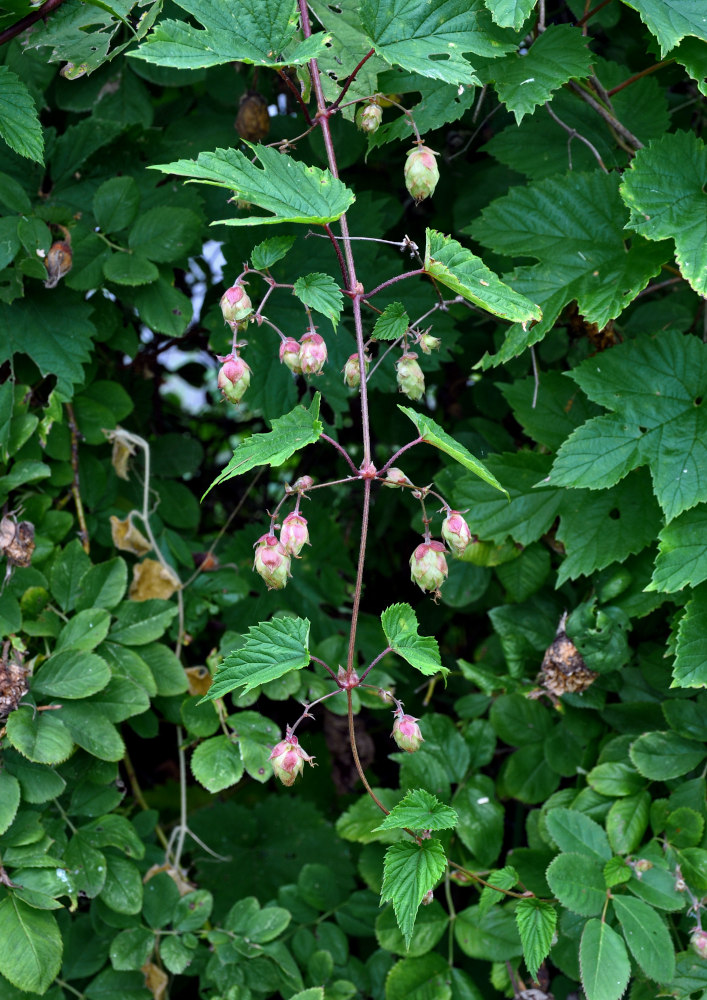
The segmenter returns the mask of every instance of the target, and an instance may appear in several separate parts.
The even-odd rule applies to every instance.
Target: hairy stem
[[[348,716],[350,742],[355,765],[360,778],[369,795],[385,815],[389,815],[389,811],[377,797],[368,782],[360,762],[356,743],[351,690],[347,690]]]
[[[361,600],[363,584],[363,577],[370,506],[371,479],[364,479],[364,495],[358,563],[351,618],[351,622],[347,660],[347,669],[350,673],[353,668],[357,623]]]

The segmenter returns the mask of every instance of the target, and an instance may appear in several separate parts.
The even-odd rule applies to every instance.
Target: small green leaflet
[[[437,641],[432,637],[422,637],[418,635],[418,621],[410,605],[403,603],[391,606],[382,613],[381,618],[383,629],[390,647],[411,665],[428,677],[441,672],[445,677],[449,670],[442,666]]]
[[[527,898],[519,901],[515,913],[515,917],[523,948],[523,954],[525,962],[532,977],[536,978],[539,966],[547,956],[550,950],[557,920],[557,912],[554,906],[548,902],[535,898]]]
[[[377,829],[381,830],[410,828],[416,830],[433,830],[450,829],[456,826],[458,819],[456,811],[450,807],[441,803],[435,796],[423,789],[414,789],[409,791],[403,800],[394,807]]]
[[[485,68],[484,77],[494,81],[499,98],[514,113],[517,125],[539,105],[549,100],[554,92],[569,80],[586,77],[590,69],[592,56],[587,46],[588,39],[582,35],[580,28],[565,24],[551,25],[535,40],[525,56],[513,53],[492,62]]]
[[[408,946],[410,942],[418,908],[425,894],[436,885],[443,874],[447,863],[444,850],[439,840],[428,839],[419,844],[406,841],[393,844],[386,850],[384,864],[384,874],[381,892],[381,903],[392,900],[398,925]]]
[[[502,486],[485,465],[476,459],[467,449],[448,434],[434,420],[407,407],[399,405],[399,409],[414,423],[423,441],[437,448],[454,459],[465,468],[471,471],[485,482],[497,489],[508,497],[508,491]]]
[[[485,876],[485,880],[488,884],[482,890],[478,905],[479,913],[485,912],[494,905],[503,901],[507,898],[504,893],[490,887],[495,885],[501,890],[511,890],[517,883],[519,878],[517,870],[511,866],[506,866],[491,872]]]
[[[291,235],[271,237],[263,241],[255,247],[251,253],[251,263],[253,268],[257,270],[266,270],[286,256],[296,240],[296,236]]]
[[[377,318],[372,335],[375,340],[395,341],[403,336],[409,325],[409,317],[401,302],[392,302],[386,307],[381,315]]]
[[[230,653],[218,668],[209,691],[200,701],[214,700],[221,697],[237,688],[243,688],[243,695],[260,685],[307,666],[310,660],[308,647],[310,623],[307,619],[284,617],[250,627],[244,645]]]
[[[612,903],[632,955],[645,974],[656,982],[670,983],[675,973],[675,952],[670,935],[663,921],[654,908],[642,901],[628,896],[615,895]]]
[[[707,636],[707,586],[704,585],[696,589],[688,603],[679,623],[672,687],[694,688],[707,686],[707,657],[705,637]]]
[[[703,504],[693,509],[685,512],[665,527],[659,534],[659,550],[652,579],[645,590],[650,591],[673,592],[681,590],[688,585],[695,587],[707,579],[707,547],[704,542],[707,537],[707,507]]]
[[[143,45],[129,55],[155,65],[189,69],[203,68],[234,62],[242,62],[274,68],[306,62],[318,56],[330,39],[328,35],[319,33],[304,41],[298,41],[297,0],[222,0],[218,4],[207,0],[178,0],[179,6],[203,25],[203,29],[198,29],[185,21],[168,19],[161,21]]]
[[[62,953],[62,937],[54,915],[44,910],[29,905],[11,894],[0,901],[0,938],[3,942],[3,947],[0,951],[0,973],[20,990],[40,994],[45,993],[60,970]]]
[[[235,149],[218,149],[213,152],[200,152],[196,160],[179,160],[168,164],[156,165],[151,168],[229,189],[234,192],[234,198],[251,203],[273,214],[268,216],[255,216],[214,221],[212,225],[252,226],[285,222],[323,225],[339,219],[355,200],[353,192],[327,170],[309,166],[271,148],[246,143],[262,166],[257,166],[248,156]]]
[[[482,0],[429,0],[424,4],[411,4],[405,0],[362,0],[360,7],[361,23],[377,53],[389,63],[424,76],[456,84],[476,84],[480,82],[473,72],[473,67],[462,54],[468,52],[487,57],[494,58],[514,48],[512,34],[494,25]]]
[[[211,485],[204,496],[215,486],[244,473],[260,465],[280,465],[296,451],[318,440],[323,431],[323,426],[319,419],[320,394],[316,392],[309,409],[299,405],[289,413],[273,420],[271,431],[252,435],[235,449],[233,457],[222,472]]]
[[[562,905],[572,912],[582,916],[594,916],[600,914],[606,901],[606,892],[601,862],[584,854],[570,852],[560,854],[552,861],[547,870],[546,877],[552,891]]]
[[[209,792],[216,793],[238,782],[243,774],[244,766],[239,749],[228,736],[218,735],[205,740],[199,744],[192,755],[191,762],[191,769],[194,776]]]
[[[395,87],[396,93],[420,93],[421,100],[411,108],[410,112],[421,135],[457,120],[473,104],[477,90],[472,86],[460,87],[438,80],[421,80],[417,74],[410,74],[408,78],[410,83],[406,86],[397,72],[388,71],[392,77],[391,86]],[[414,135],[409,116],[401,114],[392,121],[383,123],[376,132],[368,135],[369,149],[377,148],[389,142],[403,140]],[[385,90],[385,83],[379,79],[379,89]]]
[[[626,226],[650,240],[674,239],[676,256],[682,274],[698,294],[707,297],[707,145],[693,133],[679,132],[665,135],[637,152],[630,169],[624,173],[620,191],[624,201],[632,212]],[[707,25],[703,7],[702,21]]]
[[[620,936],[607,924],[598,919],[591,919],[585,925],[580,944],[580,966],[582,983],[587,1000],[620,1000],[628,983],[630,974],[630,963],[624,942]]]
[[[638,12],[642,20],[659,41],[661,48],[661,57],[664,57],[684,36],[694,36],[707,42],[707,25],[703,0],[624,0],[624,2]]]
[[[503,283],[480,259],[457,241],[429,228],[426,232],[426,245],[423,269],[432,277],[458,294],[495,315],[511,321],[525,324],[532,320],[539,321],[542,317],[542,310],[530,300]]]
[[[549,832],[561,851],[580,853],[606,862],[612,856],[606,832],[598,823],[581,812],[567,808],[555,808],[548,811],[546,819]]]
[[[536,0],[485,0],[486,5],[490,11],[494,22],[502,27],[512,27],[515,31],[519,30],[535,6]]]
[[[689,37],[684,39],[676,49],[670,55],[679,63],[683,65],[688,74],[692,77],[701,93],[707,97],[707,46],[701,41],[693,37]]]
[[[0,66],[0,135],[10,148],[22,156],[42,164],[44,160],[44,139],[35,104],[25,83],[11,70],[6,66]]]
[[[702,743],[684,738],[673,732],[647,732],[638,737],[630,746],[629,753],[631,760],[637,769],[643,776],[653,780],[665,781],[685,775],[701,764],[707,754],[707,749]]]
[[[343,297],[340,287],[329,274],[316,272],[297,279],[294,284],[294,294],[307,306],[330,319],[336,332],[343,305]]]
[[[649,792],[641,791],[633,795],[615,800],[606,817],[606,828],[611,846],[617,854],[630,854],[638,849],[648,824],[651,801]],[[604,876],[608,887],[630,879],[632,870],[626,866],[623,870],[609,861],[604,869]],[[619,862],[615,857],[612,862]],[[610,882],[610,877],[615,880]]]

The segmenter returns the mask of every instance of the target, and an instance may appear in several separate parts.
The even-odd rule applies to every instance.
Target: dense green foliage
[[[0,0],[0,545],[0,999],[161,1000],[531,1000],[707,999],[707,935],[700,930],[707,883],[707,157],[704,141],[707,22],[701,0],[458,0],[47,0]],[[273,534],[292,511],[306,515],[311,545],[284,550]],[[252,300],[229,328],[218,303],[229,285]],[[473,536],[459,540],[444,515],[461,510]],[[279,346],[316,332],[307,344],[283,365]],[[429,145],[427,166],[407,158]]]

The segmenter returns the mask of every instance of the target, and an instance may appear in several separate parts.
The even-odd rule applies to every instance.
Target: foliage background
[[[406,5],[394,0],[311,4],[315,37],[303,41],[294,3],[53,3],[27,33],[16,31],[34,7],[23,0],[0,5],[0,440],[2,513],[34,526],[32,561],[1,536],[8,574],[1,597],[3,723],[0,780],[0,979],[4,997],[153,997],[459,1000],[534,995],[601,1000],[707,996],[707,966],[691,938],[707,888],[704,689],[707,678],[706,432],[707,157],[703,141],[707,30],[699,0],[615,0],[601,5],[465,0]],[[299,733],[319,765],[292,789],[273,788],[267,755],[304,703],[329,690],[318,666],[285,674],[250,692],[200,704],[211,674],[256,623],[299,617],[311,621],[310,652],[334,666],[345,659],[361,516],[357,483],[314,492],[306,505],[312,541],[284,591],[269,592],[251,571],[252,551],[287,483],[306,473],[320,483],[346,474],[339,454],[323,442],[205,492],[239,445],[321,391],[324,428],[361,463],[361,409],[339,374],[356,345],[351,309],[331,293],[316,318],[330,356],[322,377],[296,381],[277,358],[277,335],[265,325],[245,331],[252,384],[238,407],[218,398],[216,357],[231,349],[217,302],[258,245],[272,236],[288,251],[269,268],[278,283],[318,274],[342,278],[330,243],[315,224],[213,226],[213,220],[251,218],[223,187],[182,183],[191,170],[154,170],[220,148],[295,140],[307,127],[292,88],[310,100],[307,60],[318,55],[328,102],[372,47],[344,101],[395,94],[439,157],[441,180],[433,197],[415,206],[402,182],[412,129],[394,103],[370,138],[355,129],[352,105],[329,121],[342,181],[356,198],[347,215],[352,235],[425,244],[428,227],[458,241],[544,313],[539,324],[508,324],[471,301],[464,263],[449,265],[466,298],[428,317],[442,349],[421,359],[428,391],[416,411],[429,415],[491,470],[511,500],[434,448],[412,448],[399,461],[414,484],[434,483],[479,537],[467,561],[452,560],[439,604],[418,594],[407,565],[423,527],[418,506],[404,490],[375,490],[358,638],[361,667],[384,649],[380,613],[394,601],[413,604],[422,636],[436,636],[448,682],[416,674],[403,659],[388,653],[368,679],[394,692],[420,720],[426,743],[415,755],[392,753],[390,709],[373,690],[353,692],[361,763],[387,809],[419,787],[455,809],[454,825],[434,839],[464,871],[448,868],[406,945],[394,915],[418,910],[399,887],[380,909],[385,848],[407,841],[400,829],[377,831],[381,814],[362,790],[351,760],[343,698],[330,700]],[[380,468],[411,436],[411,422],[399,411],[392,352],[369,381],[374,463]],[[584,692],[528,699],[564,611],[567,633],[597,678]],[[356,240],[352,245],[364,290],[419,264],[397,246]],[[416,277],[379,293],[376,308],[400,300],[412,322],[437,304],[433,283]],[[265,313],[288,336],[300,337],[307,317],[288,290],[274,292]],[[326,168],[321,129],[286,147],[293,160]],[[69,240],[73,265],[53,287],[45,287],[50,246]],[[130,517],[147,539],[147,552],[117,544],[110,520]],[[134,591],[135,568],[156,557],[165,590]],[[119,427],[139,438],[121,464],[105,434]],[[267,287],[251,276],[248,291],[257,303]],[[479,876],[510,894],[482,890]]]

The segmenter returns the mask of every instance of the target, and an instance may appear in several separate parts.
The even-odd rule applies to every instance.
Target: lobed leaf
[[[407,794],[389,813],[377,829],[381,830],[390,829],[401,829],[407,827],[417,830],[437,830],[454,828],[458,821],[458,816],[454,809],[442,803],[433,795],[423,789],[412,789]]]
[[[422,637],[418,635],[418,623],[416,615],[408,603],[399,603],[389,607],[381,614],[381,621],[386,638],[393,651],[426,676],[431,676],[438,673],[447,674],[449,670],[442,666],[437,641],[432,637]]]
[[[308,665],[310,658],[308,647],[310,623],[307,619],[284,617],[251,626],[243,646],[231,652],[217,670],[212,684],[201,702],[219,698],[241,686],[244,694],[258,686],[283,676],[293,670],[298,670]]]

